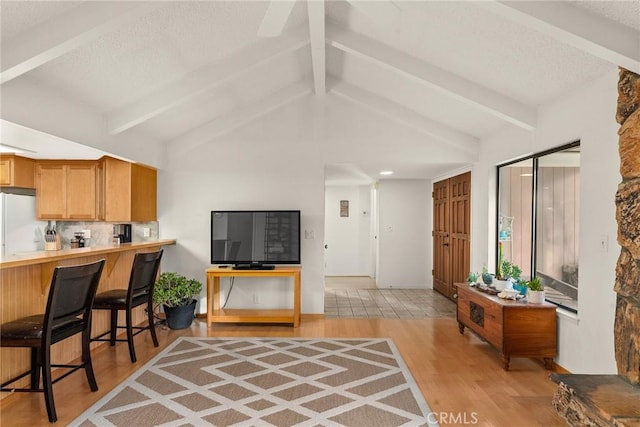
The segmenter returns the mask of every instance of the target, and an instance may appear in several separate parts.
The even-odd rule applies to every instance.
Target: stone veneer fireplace
[[[617,299],[614,329],[615,355],[618,375],[563,375],[553,374],[552,378],[560,384],[553,403],[556,409],[571,425],[594,426],[608,425],[619,426],[640,426],[640,75],[621,68],[618,85],[618,102],[616,120],[621,125],[619,132],[620,171],[622,179],[615,197],[618,228],[618,241],[622,248],[616,268],[616,281],[614,289],[617,294]]]

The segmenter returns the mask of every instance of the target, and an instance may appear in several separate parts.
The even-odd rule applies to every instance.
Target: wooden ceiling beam
[[[308,15],[309,19],[310,41],[312,61],[315,95],[322,98],[326,92],[326,62],[325,58],[326,52],[325,29],[325,0],[307,0]]]
[[[153,8],[158,6],[152,2],[148,3],[132,2],[93,2],[89,1],[81,4],[60,15],[46,21],[30,29],[10,40],[3,41],[2,62],[0,76],[0,84],[5,83],[92,41],[128,21],[149,12]]]
[[[398,5],[389,0],[366,1],[358,0],[347,0],[350,6],[354,8],[366,16],[375,24],[380,26],[387,27],[393,30],[398,30],[400,25],[401,8]]]
[[[270,3],[263,19],[257,33],[258,37],[274,37],[279,36],[282,32],[295,4],[296,0],[272,0]]]
[[[560,1],[547,1],[543,2],[529,1],[481,1],[474,4],[485,8],[499,15],[538,31],[561,42],[572,46],[594,56],[640,74],[640,32],[612,21],[566,2]]]
[[[309,40],[306,31],[306,26],[301,26],[291,30],[276,38],[264,39],[244,49],[220,62],[204,66],[186,75],[182,78],[159,89],[145,97],[107,114],[107,129],[110,134],[118,134],[170,110],[184,104],[199,95],[229,82],[235,79],[242,78],[244,72],[264,62],[274,60],[284,55],[297,50],[309,44]]]
[[[361,106],[414,129],[444,143],[476,156],[479,152],[479,139],[473,136],[436,121],[423,116],[405,107],[371,92],[342,81],[331,79],[331,92],[347,99]]]
[[[271,112],[311,93],[311,89],[309,85],[304,83],[297,83],[286,87],[270,95],[259,101],[232,111],[222,116],[216,118],[198,127],[191,130],[185,134],[167,144],[167,152],[168,158],[175,154],[184,153],[192,150],[201,145],[230,132]]]
[[[327,24],[327,43],[331,46],[402,75],[418,83],[439,91],[464,103],[526,130],[536,129],[537,115],[536,109],[505,96],[497,92],[449,72],[436,66],[399,51],[370,38],[354,33],[343,30],[332,24]]]

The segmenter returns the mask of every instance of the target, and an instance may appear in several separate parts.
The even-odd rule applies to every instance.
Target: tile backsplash
[[[70,248],[70,240],[75,237],[75,233],[85,230],[89,230],[91,234],[91,238],[85,238],[85,247],[89,247],[112,246],[113,229],[114,223],[96,222],[75,222],[55,221],[57,233],[61,235],[62,248]],[[159,239],[159,224],[156,220],[152,222],[132,222],[132,242],[138,242],[153,241]],[[145,237],[145,229],[148,229],[149,235]]]

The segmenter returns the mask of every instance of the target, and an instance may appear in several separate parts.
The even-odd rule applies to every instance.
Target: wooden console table
[[[464,333],[465,326],[471,329],[500,352],[503,359],[503,368],[508,371],[511,357],[538,357],[543,358],[547,369],[551,368],[553,359],[556,354],[557,343],[556,328],[556,306],[550,303],[536,304],[503,299],[477,290],[466,283],[455,283],[458,290],[457,309],[457,317],[460,334]]]
[[[290,323],[295,327],[299,327],[300,319],[301,283],[301,267],[277,267],[271,270],[237,270],[230,268],[220,268],[214,267],[206,270],[207,278],[207,326],[214,322],[227,323]],[[291,277],[293,281],[293,309],[222,309],[220,303],[220,277]]]

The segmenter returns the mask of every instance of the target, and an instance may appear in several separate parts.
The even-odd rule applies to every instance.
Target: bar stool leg
[[[41,350],[42,358],[42,366],[43,388],[44,395],[47,412],[49,420],[52,423],[57,421],[57,416],[55,408],[55,404],[53,396],[51,367],[50,346]]]
[[[136,358],[134,345],[133,338],[132,315],[132,310],[127,308],[126,313],[126,327],[127,339],[129,350],[131,362],[135,363],[137,359]]]
[[[85,373],[91,390],[92,392],[98,391],[98,387],[93,368],[92,363],[90,345],[91,340],[90,337],[90,330],[85,330],[82,335],[82,362],[84,366]]]
[[[30,387],[33,389],[37,389],[39,386],[40,379],[41,361],[40,352],[38,347],[31,347],[31,383]]]
[[[150,300],[149,299],[147,306],[147,311],[149,326],[149,328],[154,346],[154,347],[158,347],[159,345],[155,329],[155,322],[154,318],[152,301]]]
[[[111,315],[110,338],[110,346],[115,346],[116,342],[117,326],[118,315],[118,311],[113,309],[109,311]]]

